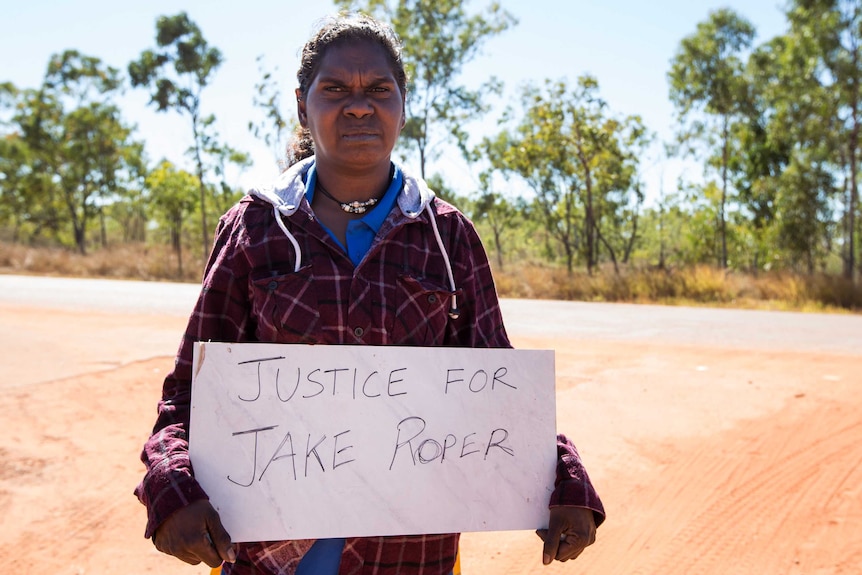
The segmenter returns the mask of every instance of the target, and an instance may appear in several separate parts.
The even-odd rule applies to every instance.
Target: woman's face
[[[363,171],[384,165],[388,171],[391,154],[404,123],[404,95],[400,89],[384,48],[372,40],[348,40],[330,47],[325,54],[304,99],[297,90],[298,114],[301,125],[309,130],[315,145],[315,157],[319,167]]]

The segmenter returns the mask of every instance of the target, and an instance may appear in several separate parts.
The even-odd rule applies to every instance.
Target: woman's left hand
[[[540,529],[535,532],[544,541],[543,556],[543,564],[548,565],[555,559],[563,562],[578,557],[586,547],[594,543],[596,538],[596,526],[593,511],[588,508],[565,506],[551,508],[548,529]]]

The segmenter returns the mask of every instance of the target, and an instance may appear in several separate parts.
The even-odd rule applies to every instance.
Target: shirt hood
[[[306,175],[314,160],[313,156],[295,164],[276,178],[272,183],[258,187],[253,187],[248,191],[248,195],[264,200],[285,216],[290,216],[298,210],[306,193]],[[401,165],[397,164],[403,175],[404,185],[397,199],[397,204],[403,213],[409,218],[414,219],[424,210],[435,196],[434,192],[428,187],[425,181],[409,174]]]

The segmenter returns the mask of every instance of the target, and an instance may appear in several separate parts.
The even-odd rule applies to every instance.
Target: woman
[[[405,120],[406,79],[398,41],[389,27],[367,17],[347,16],[328,21],[304,47],[296,92],[298,116],[302,131],[290,153],[293,164],[271,187],[254,190],[221,218],[200,295],[181,344],[174,371],[166,378],[154,432],[141,454],[148,471],[135,492],[148,511],[147,535],[160,550],[192,564],[222,565],[223,573],[451,573],[457,557],[458,534],[233,544],[193,474],[187,452],[192,348],[196,341],[493,347],[509,347],[486,255],[471,223],[452,206],[434,197],[423,181],[408,175],[390,157]],[[538,533],[544,540],[543,563],[574,558],[595,539],[595,526],[603,520],[603,510],[572,444],[559,435],[557,480],[550,507],[549,529]]]

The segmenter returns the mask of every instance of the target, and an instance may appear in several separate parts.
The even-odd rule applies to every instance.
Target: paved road
[[[649,342],[653,341],[708,346],[801,350],[862,355],[862,315],[819,314],[681,307],[508,299],[501,302],[509,333],[525,336],[563,336],[578,339]],[[194,304],[199,288],[193,284],[35,277],[0,275],[0,304],[105,312],[186,317]]]

